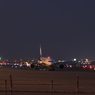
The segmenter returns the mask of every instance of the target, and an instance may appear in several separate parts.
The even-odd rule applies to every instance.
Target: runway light
[[[90,69],[92,69],[92,66],[90,66]]]
[[[82,67],[85,68],[85,66]]]

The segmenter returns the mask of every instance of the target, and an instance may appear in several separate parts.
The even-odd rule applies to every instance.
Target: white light
[[[85,60],[88,62],[88,59]]]
[[[74,61],[76,61],[76,58],[74,58]]]

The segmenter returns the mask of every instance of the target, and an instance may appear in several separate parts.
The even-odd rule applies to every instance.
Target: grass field
[[[13,90],[52,90],[52,86],[51,83],[52,83],[51,81],[53,80],[53,90],[64,91],[69,91],[67,92],[73,91],[71,92],[76,91],[76,75],[80,76],[79,77],[79,91],[91,92],[95,92],[95,71],[68,71],[64,70],[60,71],[37,71],[29,69],[22,69],[6,68],[0,68],[0,90],[4,90],[5,89],[5,85],[4,84],[5,80],[7,80],[7,90],[10,90],[10,73],[12,76]],[[50,93],[45,94],[43,93],[39,94],[35,93],[37,94],[34,93],[33,95],[50,95]],[[23,95],[25,94],[26,95],[31,95],[31,93],[26,94],[24,93]],[[55,94],[58,95],[63,95],[59,93],[57,93]],[[14,93],[13,95],[19,95]],[[81,93],[80,95],[86,95]],[[69,94],[72,95],[76,95],[74,94]],[[88,94],[91,95],[92,95],[92,94]],[[66,93],[64,94],[66,95]],[[93,94],[93,95],[95,94],[95,93]],[[69,95],[68,93],[67,95]]]

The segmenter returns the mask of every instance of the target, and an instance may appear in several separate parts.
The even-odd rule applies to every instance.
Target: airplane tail
[[[40,57],[42,57],[42,52],[41,43],[40,46]]]

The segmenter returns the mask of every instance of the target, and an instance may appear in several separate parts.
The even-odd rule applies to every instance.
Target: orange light
[[[47,57],[50,58],[50,56]]]

